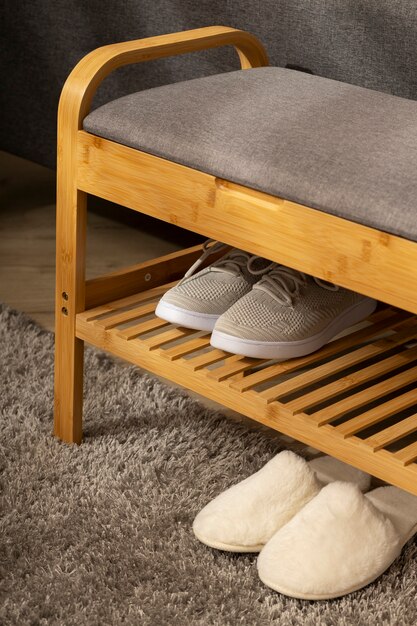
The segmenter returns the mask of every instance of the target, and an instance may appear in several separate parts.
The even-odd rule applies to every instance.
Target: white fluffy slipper
[[[262,469],[246,479],[223,492],[203,508],[196,517],[193,524],[194,535],[203,543],[214,548],[235,552],[259,552],[275,533],[284,525],[329,482],[337,480],[344,480],[356,483],[364,492],[369,488],[370,478],[367,474],[329,456],[321,457],[308,462],[290,451],[283,451],[270,460]]]
[[[327,486],[281,529],[276,533],[263,549],[258,558],[258,570],[260,578],[268,587],[288,596],[309,600],[321,600],[335,598],[360,589],[378,578],[392,563],[399,554],[405,544],[417,530],[417,497],[395,487],[382,487],[363,495],[357,485],[335,481]]]

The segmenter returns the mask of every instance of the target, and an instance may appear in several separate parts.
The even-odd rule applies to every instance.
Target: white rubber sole
[[[272,342],[244,339],[230,335],[214,329],[211,338],[211,346],[232,353],[255,358],[284,360],[303,356],[311,353],[319,349],[342,331],[360,322],[373,313],[377,305],[376,300],[366,298],[360,302],[347,309],[330,323],[324,330],[317,334],[302,340],[285,342]]]
[[[186,310],[161,300],[158,304],[155,311],[156,316],[171,323],[178,324],[184,327],[199,330],[211,332],[214,327],[219,315],[207,314]]]

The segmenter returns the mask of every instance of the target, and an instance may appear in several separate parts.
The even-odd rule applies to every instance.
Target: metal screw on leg
[[[62,298],[67,301],[68,300],[68,296],[67,292],[63,291],[65,292],[62,292]]]
[[[68,309],[66,307],[62,307],[61,311],[64,315],[68,315]]]

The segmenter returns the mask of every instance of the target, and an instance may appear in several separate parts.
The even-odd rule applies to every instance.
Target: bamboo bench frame
[[[396,419],[397,413],[417,405],[417,393],[412,387],[416,379],[417,351],[411,342],[417,338],[417,243],[254,190],[84,132],[81,127],[99,83],[113,70],[123,65],[220,46],[234,45],[243,69],[268,65],[267,55],[258,40],[250,34],[227,27],[211,27],[101,47],[84,57],[71,73],[63,89],[58,111],[58,168],[57,201],[55,395],[54,434],[65,442],[82,443],[83,346],[86,341],[191,389],[417,495],[417,440],[403,439],[417,432],[417,413]],[[89,193],[234,246],[381,300],[391,306],[379,310],[369,319],[369,325],[324,347],[313,355],[279,364],[259,361],[208,349],[209,335],[171,326],[152,315],[158,298],[176,280],[180,278],[200,252],[199,246],[87,281],[85,280],[86,200]],[[349,419],[340,422],[340,417],[353,411]],[[382,397],[383,404],[371,405]]]

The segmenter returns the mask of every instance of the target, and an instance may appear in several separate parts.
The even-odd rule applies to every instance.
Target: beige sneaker
[[[165,320],[189,328],[207,331],[211,331],[219,317],[237,301],[250,291],[254,285],[271,266],[271,262],[260,257],[254,257],[245,251],[233,249],[209,266],[194,274],[198,266],[211,254],[227,247],[224,243],[208,241],[204,243],[202,257],[189,269],[184,277],[177,285],[166,292],[159,302],[156,309],[156,315]],[[248,268],[248,262],[251,262],[252,272]],[[254,274],[253,267],[257,268]]]
[[[267,359],[286,359],[303,356],[317,350],[342,331],[366,318],[376,309],[377,301],[354,292],[320,280],[286,267],[273,264],[252,289],[220,316],[216,323],[212,334],[211,345],[222,350],[251,357]],[[248,269],[257,275],[250,262]]]

